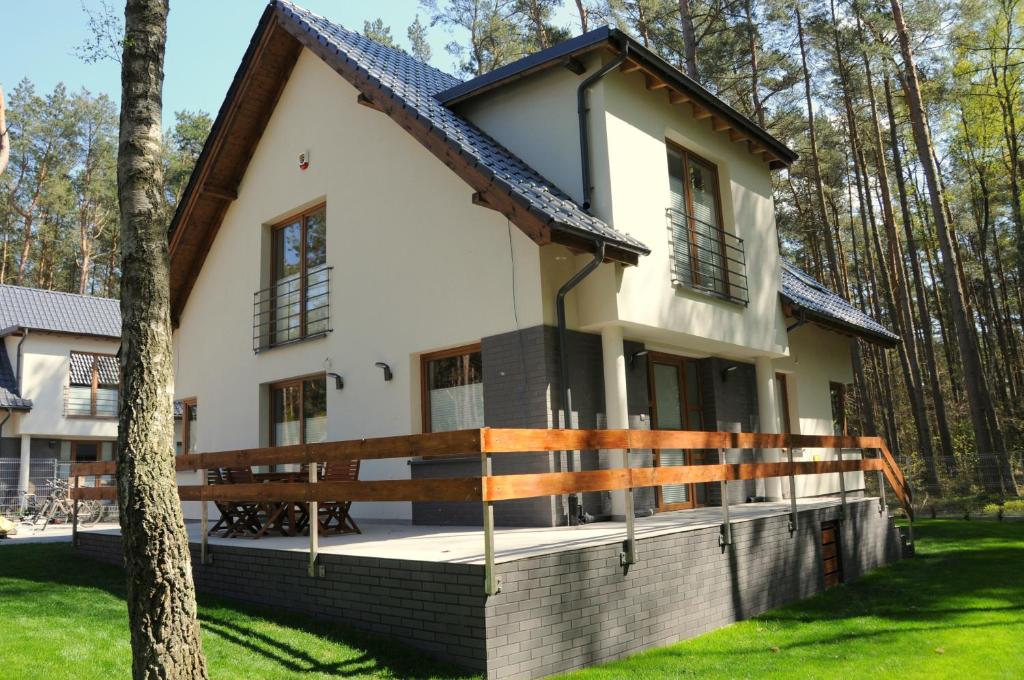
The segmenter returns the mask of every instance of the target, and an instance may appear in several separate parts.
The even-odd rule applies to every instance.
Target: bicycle
[[[45,483],[50,490],[40,507],[36,495],[26,493],[26,506],[31,507],[32,511],[26,514],[21,523],[30,526],[33,531],[43,531],[52,523],[68,523],[73,519],[75,510],[74,503],[69,497],[69,488],[66,480],[56,479]],[[81,500],[78,504],[78,524],[87,527],[97,524],[102,518],[105,513],[105,508],[99,500]],[[42,527],[38,527],[39,521],[43,522]]]

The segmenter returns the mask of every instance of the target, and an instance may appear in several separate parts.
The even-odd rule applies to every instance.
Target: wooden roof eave
[[[713,131],[726,133],[732,142],[745,143],[750,154],[760,157],[771,169],[788,168],[792,161],[769,148],[756,139],[757,135],[724,115],[714,110],[701,98],[686,90],[667,78],[663,78],[653,69],[638,60],[628,58],[618,67],[622,74],[638,73],[642,75],[645,88],[653,92],[662,91],[666,92],[670,103],[674,105],[688,105],[695,120],[709,120]]]

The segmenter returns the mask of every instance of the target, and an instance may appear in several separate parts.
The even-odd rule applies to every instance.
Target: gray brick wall
[[[823,590],[820,523],[838,518],[839,507],[801,511],[795,536],[788,532],[788,514],[733,525],[733,545],[720,548],[718,527],[639,539],[638,560],[625,574],[619,564],[619,544],[604,545],[498,563],[503,591],[489,598],[483,596],[483,566],[326,555],[320,557],[327,576],[311,580],[306,574],[306,554],[246,547],[212,546],[213,565],[198,565],[198,545],[192,545],[195,578],[198,590],[330,620],[398,639],[416,648],[497,679],[541,677],[618,658],[649,648],[686,639]],[[844,574],[847,581],[899,558],[899,538],[890,518],[879,513],[877,500],[851,501],[840,531]],[[116,564],[122,564],[119,536],[82,532],[79,549],[82,554]]]

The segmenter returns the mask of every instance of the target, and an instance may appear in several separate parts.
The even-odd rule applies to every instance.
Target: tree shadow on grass
[[[295,674],[324,674],[339,677],[358,677],[377,672],[385,676],[405,678],[478,678],[451,665],[430,659],[420,652],[399,641],[359,631],[344,625],[312,619],[301,615],[199,593],[199,621],[205,634],[215,636],[252,654],[256,654]],[[120,568],[86,558],[75,552],[67,542],[3,547],[0,551],[0,598],[36,597],[39,590],[18,585],[18,581],[97,590],[124,601],[125,595],[124,573]],[[258,631],[242,622],[232,620],[232,614],[251,618],[328,640],[345,648],[340,654],[331,654],[332,660],[324,660],[315,653]]]

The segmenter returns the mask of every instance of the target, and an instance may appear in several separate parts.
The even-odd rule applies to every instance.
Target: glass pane
[[[301,410],[300,395],[300,386],[296,384],[278,388],[272,389],[272,406],[273,444],[277,446],[296,444],[300,443]]]
[[[66,403],[66,414],[74,416],[91,415],[91,408],[92,392],[91,387],[84,387],[72,386],[68,388]]]
[[[326,264],[326,219],[325,208],[306,216],[306,260],[307,272]]]
[[[479,352],[433,360],[428,363],[428,382],[431,431],[437,432],[482,427],[484,423],[482,371],[482,358]]]
[[[321,377],[304,381],[303,386],[303,410],[305,422],[305,443],[316,443],[326,441],[327,427],[326,378]]]
[[[301,328],[301,279],[302,231],[300,221],[274,230],[274,245],[275,261],[273,265],[274,292],[273,297],[275,332],[274,342],[279,343],[300,338]]]
[[[99,447],[97,443],[93,442],[75,442],[73,445],[73,454],[75,462],[82,462],[95,461],[99,460]]]
[[[669,219],[671,231],[671,242],[673,251],[674,281],[686,284],[692,283],[692,261],[688,212],[686,197],[683,156],[678,150],[668,147],[668,165],[670,185],[669,206]]]
[[[718,192],[714,169],[690,156],[688,160],[689,178],[688,178],[692,204],[692,218],[696,258],[698,261],[696,266],[701,286],[725,293],[725,279],[723,267],[718,205]]]
[[[655,363],[653,367],[655,392],[655,402],[658,429],[683,429],[680,376],[679,368],[673,364]],[[689,502],[689,486],[685,484],[679,485],[666,485],[661,487],[663,501],[667,504]],[[686,465],[685,452],[680,449],[664,449],[659,451],[659,465],[664,466]]]
[[[117,415],[118,401],[118,389],[114,388],[105,388],[101,387],[96,390],[96,416],[113,417]]]
[[[197,441],[198,430],[197,413],[197,405],[193,404],[189,404],[186,408],[186,416],[188,423],[188,434],[187,451],[189,454],[198,452]]]

